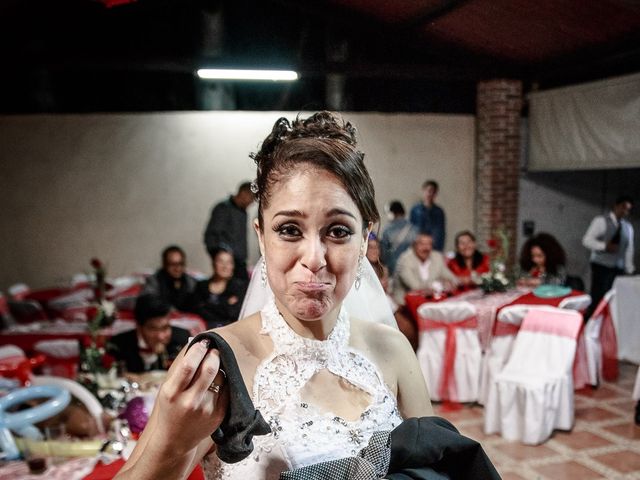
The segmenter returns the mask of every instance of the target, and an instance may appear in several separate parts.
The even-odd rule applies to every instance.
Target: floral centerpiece
[[[80,357],[80,372],[78,380],[97,396],[97,380],[99,375],[105,373],[111,369],[114,360],[105,350],[100,340],[99,335],[101,329],[112,324],[115,319],[115,308],[113,303],[107,300],[105,296],[106,284],[106,270],[103,263],[98,258],[93,258],[90,263],[94,270],[95,282],[93,286],[94,296],[94,302],[87,310],[89,337],[81,346]]]
[[[499,227],[495,233],[495,237],[488,240],[487,245],[490,251],[490,271],[481,275],[476,281],[477,285],[486,293],[503,292],[512,284],[507,272],[507,261],[509,253],[510,240],[510,236],[504,227]]]

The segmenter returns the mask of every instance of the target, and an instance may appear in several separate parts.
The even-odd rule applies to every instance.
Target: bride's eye
[[[351,229],[343,225],[336,225],[329,228],[327,233],[329,237],[341,240],[350,238],[354,233]]]
[[[273,230],[280,236],[286,239],[296,239],[302,235],[300,230],[298,226],[294,224],[288,223],[283,224],[274,226]]]

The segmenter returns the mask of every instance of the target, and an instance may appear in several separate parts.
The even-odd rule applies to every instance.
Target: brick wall
[[[517,258],[516,246],[518,204],[518,192],[520,168],[520,115],[522,103],[522,85],[520,81],[500,79],[479,82],[477,89],[477,103],[476,126],[477,138],[475,219],[476,223],[475,228],[480,249],[485,249],[486,240],[494,236],[496,228],[504,227],[511,236],[510,262]]]

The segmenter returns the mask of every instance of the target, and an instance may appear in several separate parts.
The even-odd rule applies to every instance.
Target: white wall
[[[209,273],[209,262],[202,245],[202,234],[212,205],[234,191],[240,181],[254,178],[255,170],[248,153],[256,150],[280,112],[188,112],[184,113],[0,116],[0,246],[0,291],[15,282],[25,282],[35,288],[65,283],[73,273],[89,271],[89,258],[96,256],[106,261],[111,276],[158,266],[161,248],[175,242],[187,250],[189,267]],[[424,115],[345,114],[358,128],[366,162],[376,186],[379,209],[390,199],[399,198],[408,206],[419,199],[420,184],[427,178],[437,178],[441,184],[440,202],[448,213],[448,244],[456,231],[473,225],[473,204],[474,120],[472,116]],[[254,246],[251,259],[257,259],[257,250]]]

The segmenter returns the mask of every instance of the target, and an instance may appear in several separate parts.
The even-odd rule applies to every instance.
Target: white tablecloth
[[[618,358],[638,364],[640,364],[640,275],[635,276],[620,276],[616,278],[613,287],[615,291],[615,299],[613,303],[612,314],[614,324],[616,331],[618,346]]]

